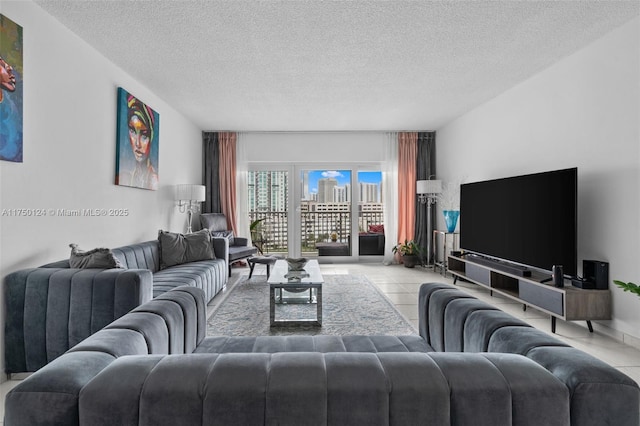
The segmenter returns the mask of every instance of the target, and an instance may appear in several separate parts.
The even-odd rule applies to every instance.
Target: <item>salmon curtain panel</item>
[[[228,229],[233,230],[235,235],[239,235],[237,227],[236,194],[236,144],[237,136],[235,132],[218,132],[219,158],[219,190],[221,207],[221,211],[227,217]]]
[[[397,230],[398,242],[402,243],[406,240],[410,240],[414,239],[415,227],[416,189],[416,160],[418,153],[417,144],[418,136],[418,132],[400,132],[398,135],[398,207]]]

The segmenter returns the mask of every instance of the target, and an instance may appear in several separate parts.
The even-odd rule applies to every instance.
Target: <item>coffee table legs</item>
[[[317,311],[316,316],[318,324],[318,325],[322,325],[322,287],[318,287],[317,290]]]
[[[305,325],[315,325],[322,326],[322,286],[309,288],[311,294],[312,292],[312,288],[317,288],[316,299],[316,319],[295,319],[291,320],[283,319],[275,319],[276,297],[277,292],[279,289],[280,301],[282,301],[282,294],[283,288],[274,285],[270,285],[270,326]]]
[[[274,326],[275,324],[275,287],[271,286],[270,287],[270,326]]]

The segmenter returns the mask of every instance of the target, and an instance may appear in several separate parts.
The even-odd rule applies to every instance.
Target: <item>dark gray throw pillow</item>
[[[107,248],[98,248],[87,251],[78,250],[78,245],[73,243],[69,245],[72,249],[69,261],[70,267],[84,269],[92,268],[101,269],[122,268],[122,266],[117,258],[113,254],[111,250]]]
[[[180,264],[202,260],[208,260],[215,259],[215,255],[213,249],[211,241],[211,236],[207,228],[190,234],[184,234],[168,232],[160,230],[158,234],[158,238],[160,246],[160,265],[161,269]]]

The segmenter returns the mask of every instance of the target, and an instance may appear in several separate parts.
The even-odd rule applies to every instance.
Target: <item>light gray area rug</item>
[[[322,326],[304,325],[293,325],[270,327],[269,304],[269,289],[265,275],[255,275],[250,279],[246,276],[242,276],[226,297],[209,316],[207,335],[212,336],[320,335],[396,335],[417,334],[415,329],[395,308],[389,299],[363,275],[325,275],[323,287],[323,317]],[[297,318],[315,316],[316,304],[292,304],[290,305],[277,305],[276,318],[291,317]]]

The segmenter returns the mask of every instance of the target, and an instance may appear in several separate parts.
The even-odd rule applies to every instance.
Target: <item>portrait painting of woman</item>
[[[9,19],[5,16],[0,14],[0,160],[23,162],[23,60],[22,27]]]
[[[158,146],[159,114],[144,103],[120,87],[118,93],[118,118],[117,141],[116,176],[115,185],[127,186],[152,190],[158,190]]]

